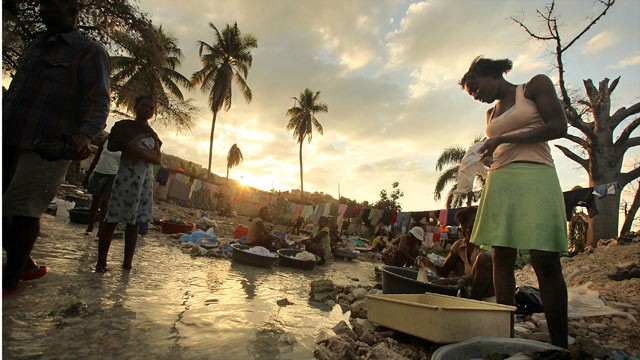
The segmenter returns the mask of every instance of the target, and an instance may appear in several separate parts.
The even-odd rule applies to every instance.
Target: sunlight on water
[[[313,272],[286,268],[263,269],[232,263],[231,260],[199,257],[195,258],[185,254],[164,235],[153,233],[139,243],[131,273],[124,273],[119,267],[122,257],[123,240],[113,240],[108,264],[113,270],[103,275],[92,272],[97,246],[92,237],[82,235],[83,227],[47,217],[43,221],[42,232],[49,236],[38,239],[33,256],[49,265],[50,274],[34,282],[24,282],[20,294],[3,303],[3,354],[8,358],[79,358],[176,359],[313,359],[314,340],[319,330],[332,327],[345,318],[339,306],[328,309],[315,308],[308,300],[311,281],[326,278],[333,279],[337,285],[351,284],[356,277],[362,285],[374,283],[373,263],[337,261],[327,267],[317,267]],[[287,298],[293,305],[281,307],[275,302]]]

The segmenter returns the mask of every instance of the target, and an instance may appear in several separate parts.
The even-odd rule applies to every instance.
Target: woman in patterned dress
[[[148,120],[152,117],[155,111],[155,102],[150,96],[139,96],[135,101],[134,109],[136,113],[136,120],[122,120],[115,124],[109,137],[109,150],[116,151],[122,151],[121,162],[114,183],[112,193],[102,231],[99,237],[98,256],[95,272],[107,272],[107,257],[113,234],[118,223],[122,222],[126,223],[125,232],[125,243],[123,269],[130,270],[137,240],[139,223],[153,221],[152,207],[153,203],[152,192],[153,177],[152,165],[161,163],[160,141],[157,135],[148,124]]]

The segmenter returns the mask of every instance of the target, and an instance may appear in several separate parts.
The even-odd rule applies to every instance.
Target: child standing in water
[[[123,120],[116,123],[113,127],[109,137],[108,149],[112,151],[122,151],[120,165],[115,179],[106,217],[99,237],[98,256],[95,272],[107,272],[107,257],[113,234],[118,223],[122,222],[126,223],[124,258],[122,267],[127,270],[131,269],[133,257],[137,240],[139,223],[153,221],[152,207],[153,203],[152,192],[153,177],[152,165],[161,163],[160,141],[157,135],[148,124],[148,120],[152,117],[155,111],[155,101],[149,96],[138,96],[135,101],[134,109],[136,114],[135,120]]]

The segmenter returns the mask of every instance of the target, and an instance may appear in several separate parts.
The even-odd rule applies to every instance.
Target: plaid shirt
[[[73,135],[80,132],[92,138],[104,129],[110,106],[109,89],[109,79],[110,65],[108,53],[102,46],[82,35],[79,31],[51,35],[46,33],[39,34],[35,40],[28,45],[20,59],[19,66],[7,92],[3,97],[3,143],[25,149],[33,149],[34,141],[41,136]]]

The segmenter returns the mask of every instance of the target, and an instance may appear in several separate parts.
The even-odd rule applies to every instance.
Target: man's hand
[[[485,141],[478,151],[482,154],[481,160],[485,166],[491,166],[493,159],[493,154],[496,148],[502,143],[502,140],[499,136],[494,138],[490,138]]]
[[[88,136],[82,133],[78,133],[72,136],[73,144],[74,148],[73,149],[73,160],[81,160],[85,159],[89,156],[91,152],[89,147],[91,140]]]

